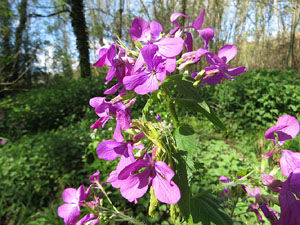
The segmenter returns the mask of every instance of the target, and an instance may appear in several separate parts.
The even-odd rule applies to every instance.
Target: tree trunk
[[[118,34],[120,39],[122,39],[122,20],[123,6],[123,0],[119,0],[119,23]]]
[[[87,77],[91,76],[89,52],[88,35],[85,18],[84,14],[83,1],[84,0],[67,0],[67,4],[71,7],[70,11],[71,21],[74,33],[76,37],[76,43],[77,49],[79,53],[79,57],[80,71],[81,77]]]
[[[293,68],[294,60],[295,59],[294,52],[295,34],[296,26],[297,26],[298,8],[298,0],[294,0],[293,3],[293,8],[292,19],[290,35],[290,39],[288,53],[286,60],[286,67],[289,68]]]
[[[10,80],[12,81],[13,80],[17,79],[18,76],[20,72],[19,66],[20,60],[20,55],[21,47],[23,40],[23,35],[25,28],[26,30],[27,14],[27,0],[22,0],[20,4],[18,9],[20,16],[19,24],[16,30],[15,37],[15,46],[14,53],[16,57],[13,68],[13,75]]]

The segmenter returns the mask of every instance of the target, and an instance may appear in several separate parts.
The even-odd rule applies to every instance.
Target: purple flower
[[[106,123],[108,120],[114,118],[110,115],[114,115],[118,118],[116,118],[117,122],[113,137],[118,141],[120,142],[124,141],[121,131],[122,130],[124,131],[130,128],[130,118],[131,112],[126,106],[124,103],[120,102],[113,104],[110,102],[105,101],[105,97],[95,97],[91,99],[90,100],[90,105],[95,108],[95,111],[99,118],[90,128],[93,129],[97,129],[101,127],[103,128]]]
[[[172,180],[174,173],[169,166],[165,163],[161,161],[154,162],[149,156],[147,159],[140,159],[124,168],[119,174],[118,179],[121,183],[120,190],[122,196],[131,202],[133,201],[137,202],[138,198],[142,197],[147,191],[150,184],[153,188],[155,197],[160,201],[169,204],[174,204],[178,202],[181,196],[180,191],[178,187]],[[140,170],[146,168],[141,172]]]
[[[281,150],[279,151],[283,154],[282,155],[280,159],[280,165],[283,176],[284,175],[288,177],[290,173],[297,169],[298,168],[300,168],[300,153],[296,152],[293,152],[289,150]]]
[[[147,68],[144,67],[137,72],[129,76],[127,76],[123,79],[124,85],[127,90],[134,90],[138,94],[143,95],[153,91],[158,90],[159,86],[159,80],[162,84],[166,76],[166,68],[164,63],[165,61],[161,56],[155,55],[159,48],[155,45],[148,45],[142,48],[141,53],[143,57],[146,64]]]
[[[126,51],[118,45],[117,44],[113,44],[109,47],[103,47],[98,50],[99,59],[98,57],[98,59],[93,65],[97,67],[102,67],[105,65],[109,66],[109,70],[106,77],[106,81],[105,84],[107,84],[112,80],[115,75],[118,81],[118,82],[109,89],[104,92],[104,94],[112,94],[116,93],[119,88],[123,86],[123,78],[128,74],[129,74],[135,62],[135,60],[127,55]],[[119,92],[123,93],[125,89],[123,89]]]
[[[279,221],[279,225],[299,225],[300,223],[300,199],[299,201],[300,195],[300,168],[297,168],[297,169],[290,173],[288,179],[284,182],[283,182],[279,197],[279,201],[281,209],[281,215]]]
[[[77,190],[74,188],[69,188],[65,189],[62,196],[63,200],[66,204],[64,204],[58,207],[58,216],[64,219],[65,224],[68,225],[73,225],[78,219],[80,215],[80,204],[84,202],[88,196],[89,192],[89,187],[86,192],[85,189],[84,185],[81,185]]]
[[[147,45],[152,44],[156,45],[158,49],[156,50],[163,56],[169,58],[177,56],[182,50],[184,41],[180,38],[179,37],[175,38],[169,38],[165,37],[161,38],[160,35],[161,34],[163,30],[161,24],[155,21],[152,21],[149,26],[148,22],[141,18],[135,18],[132,23],[132,27],[130,29],[130,34],[133,40],[136,41],[140,42],[141,41],[147,44]],[[142,49],[146,47],[145,45]]]
[[[268,140],[274,141],[273,142],[275,146],[277,142],[278,141],[278,145],[283,145],[286,140],[292,139],[296,137],[298,135],[299,131],[299,124],[296,118],[289,115],[282,115],[284,116],[279,117],[277,121],[275,126],[270,127],[265,133],[265,138]],[[278,137],[277,141],[276,139],[274,133],[277,133]]]
[[[159,114],[156,114],[155,118],[157,119],[155,120],[161,121],[161,118]]]
[[[99,181],[100,177],[100,171],[97,171],[97,172],[93,174],[89,177],[89,181],[92,183],[96,183],[94,182]]]
[[[196,53],[196,57],[199,58],[205,54],[207,62],[212,65],[210,66],[205,68],[205,73],[201,79],[202,83],[201,85],[202,87],[205,83],[209,85],[214,85],[220,83],[223,79],[227,79],[231,81],[234,80],[231,76],[237,76],[245,72],[246,72],[246,68],[244,66],[233,68],[226,68],[229,67],[228,62],[234,58],[237,53],[237,49],[236,46],[232,45],[226,45],[222,47],[218,50],[218,55],[216,55],[206,50],[208,49],[202,48],[198,49]],[[209,34],[208,36],[207,34],[207,41],[210,37]]]
[[[0,141],[0,145],[6,144],[8,141],[9,140],[3,139],[1,140]]]
[[[200,29],[200,28],[202,25],[204,20],[205,10],[206,9],[203,9],[198,18],[192,22],[189,26],[184,27],[183,30],[187,28],[189,28]],[[186,15],[181,13],[173,13],[170,18],[171,22],[175,24],[177,26],[169,33],[172,35],[176,33],[180,28],[180,26],[177,20],[177,18],[181,16],[186,18],[188,19],[190,18]]]
[[[221,195],[222,198],[226,199],[232,196],[232,192],[230,191],[228,187],[225,187],[223,190],[223,191]],[[219,179],[219,181],[226,184],[226,183],[230,183],[234,181],[233,180],[228,178],[225,176],[221,176]]]
[[[273,225],[277,224],[277,217],[278,213],[275,211],[269,208],[269,204],[264,202],[264,200],[260,193],[260,189],[256,186],[255,185],[254,190],[249,183],[246,187],[246,185],[244,186],[247,193],[249,195],[253,197],[255,197],[256,200],[255,205],[251,204],[248,209],[248,211],[252,211],[253,212],[257,215],[260,222],[261,223],[262,222],[262,218],[258,210],[259,208],[263,213],[264,215],[271,223]]]

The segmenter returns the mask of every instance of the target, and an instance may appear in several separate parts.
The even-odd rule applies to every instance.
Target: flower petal
[[[234,58],[237,53],[237,47],[233,45],[225,45],[219,49],[218,53],[218,57],[224,60],[225,63],[227,63],[232,59]]]
[[[173,13],[170,18],[171,22],[177,25],[178,27],[179,25],[177,21],[177,18],[181,16],[186,17],[184,18],[190,19],[187,15],[180,13]]]
[[[160,201],[164,203],[170,204],[174,204],[178,202],[180,200],[181,196],[180,191],[177,185],[172,181],[170,182],[161,176],[160,174],[156,173],[155,177],[152,180],[152,185],[154,192],[155,197]]]
[[[198,30],[198,32],[201,36],[205,44],[204,48],[207,49],[208,49],[209,45],[209,41],[214,37],[214,30],[211,28],[204,28],[206,29]]]
[[[152,37],[154,41],[158,40],[160,36],[160,35],[163,31],[163,29],[160,23],[156,22],[157,21],[152,21],[150,24],[150,28]]]
[[[284,175],[288,177],[290,173],[297,169],[298,168],[300,168],[300,153],[298,152],[293,152],[289,150],[281,150],[279,151],[283,154],[282,155],[280,159],[280,165],[283,176]]]
[[[126,145],[123,143],[118,142],[113,140],[105,140],[107,141],[100,142],[97,148],[97,154],[100,159],[104,159],[110,161],[114,160],[124,153],[123,152],[126,150]]]
[[[142,41],[147,42],[149,38],[148,36],[150,35],[150,29],[149,25],[147,21],[141,18],[135,18],[132,22],[132,27],[131,27],[129,32],[132,39],[139,42],[140,41]]]
[[[153,70],[154,69],[153,60],[154,56],[156,53],[158,49],[158,46],[153,44],[149,45],[144,46],[141,50],[141,53],[143,57],[147,67],[149,71]]]
[[[69,203],[76,203],[78,202],[77,191],[75,188],[68,188],[64,190],[62,196],[64,202]]]
[[[58,207],[58,216],[64,219],[64,223],[67,225],[74,225],[80,216],[80,208],[78,204],[65,204],[63,205]]]
[[[163,38],[156,42],[155,43],[159,48],[159,50],[158,50],[160,54],[166,57],[174,57],[180,54],[183,48],[184,41],[182,38],[178,37],[174,38]]]
[[[194,29],[198,29],[202,26],[204,19],[205,13],[205,9],[203,9],[199,16],[196,20],[192,22],[191,27],[196,28]]]
[[[120,187],[120,191],[121,195],[129,201],[131,202],[136,200],[141,197],[147,192],[148,188],[149,178],[150,174],[150,170],[148,167],[147,169],[140,173],[135,175],[129,175],[126,179],[122,181],[122,186]]]
[[[241,67],[231,68],[226,70],[226,73],[230,75],[231,76],[237,76],[247,71],[246,67],[242,66]]]

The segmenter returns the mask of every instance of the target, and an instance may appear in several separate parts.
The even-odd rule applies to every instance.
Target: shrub
[[[61,127],[55,131],[46,131],[40,132],[35,135],[28,135],[13,143],[9,142],[0,148],[1,155],[0,160],[0,191],[1,195],[0,202],[0,216],[1,220],[5,224],[9,221],[13,224],[17,224],[16,221],[20,224],[23,219],[55,198],[60,191],[67,186],[76,186],[85,179],[90,172],[83,168],[82,160],[85,148],[91,140],[89,127],[92,121],[88,120],[84,120],[74,125],[71,125],[65,128]]]
[[[49,87],[43,87],[39,89],[34,89],[27,93],[18,94],[6,97],[6,98],[0,101],[1,110],[4,117],[1,122],[0,129],[1,136],[12,139],[16,139],[25,134],[30,133],[34,133],[38,131],[44,131],[50,129],[56,129],[61,125],[66,126],[81,119],[89,106],[88,103],[90,98],[96,96],[102,96],[105,87],[103,85],[103,78],[99,79],[93,78],[95,79],[81,79],[76,81],[63,79],[58,80],[57,84]]]
[[[199,90],[203,97],[205,99],[215,105],[218,109],[219,118],[224,118],[230,125],[235,124],[234,129],[248,129],[255,130],[261,127],[266,127],[275,121],[280,115],[287,114],[297,117],[299,117],[300,105],[300,96],[297,94],[300,93],[300,83],[299,74],[292,70],[283,72],[278,69],[269,70],[261,69],[248,72],[236,78],[235,82],[226,82],[222,85],[214,86],[205,86]]]

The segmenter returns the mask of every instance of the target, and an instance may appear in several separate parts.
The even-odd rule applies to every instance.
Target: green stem
[[[175,105],[170,97],[170,94],[168,89],[166,88],[168,87],[162,87],[163,90],[166,97],[167,102],[170,112],[170,113],[174,127],[177,128],[178,128],[179,123],[177,115],[175,108]]]
[[[101,209],[105,210],[105,211],[110,213],[121,218],[125,219],[126,221],[130,221],[132,223],[139,225],[145,225],[144,223],[132,217],[126,215],[120,212],[113,212],[108,209],[104,207],[101,207]]]
[[[116,213],[120,213],[118,209],[115,207],[110,199],[102,186],[97,180],[96,182],[97,186],[99,187],[102,192],[106,197],[109,202],[112,206]]]

